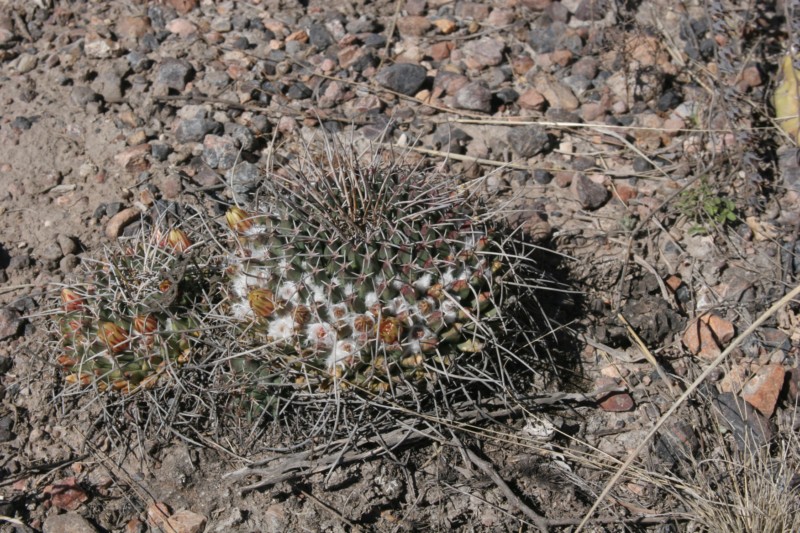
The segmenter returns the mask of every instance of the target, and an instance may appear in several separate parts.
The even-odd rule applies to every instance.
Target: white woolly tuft
[[[432,283],[432,275],[429,273],[424,274],[413,283],[415,289],[421,292],[425,292],[431,287]]]
[[[295,303],[296,303],[300,300],[298,284],[288,281],[281,284],[278,290],[276,295],[278,299]]]
[[[344,366],[349,363],[347,360],[355,355],[358,350],[356,343],[349,339],[344,339],[336,342],[329,355],[326,362],[328,368],[332,370],[338,365]]]
[[[379,298],[376,292],[370,292],[365,295],[364,300],[365,305],[368,309],[379,303]]]
[[[231,305],[231,312],[234,317],[241,320],[248,319],[254,316],[250,307],[247,303],[238,302]]]
[[[336,332],[333,326],[326,322],[319,322],[309,324],[306,329],[308,345],[317,349],[328,349],[333,347],[336,340]]]
[[[448,268],[441,276],[442,283],[445,287],[446,286],[452,282],[455,278],[454,275],[454,271],[452,268]]]
[[[281,317],[270,322],[268,329],[268,337],[277,342],[283,342],[292,337],[295,332],[295,328],[294,321],[289,317]]]
[[[442,311],[445,322],[449,324],[453,322],[457,319],[457,315],[459,308],[458,304],[453,301],[454,300],[446,299],[442,301],[440,309]]]

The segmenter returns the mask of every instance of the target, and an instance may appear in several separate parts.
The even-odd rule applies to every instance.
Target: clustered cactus
[[[182,264],[184,252],[192,245],[184,230],[173,228],[155,243],[138,243],[127,248],[107,262],[94,263],[84,284],[63,288],[60,292],[63,312],[59,314],[60,348],[57,362],[65,370],[67,383],[95,387],[100,391],[110,390],[127,393],[143,388],[151,388],[171,377],[176,369],[191,360],[199,331],[195,318],[205,305],[207,287],[204,271]]]
[[[448,179],[430,170],[416,171],[375,158],[368,163],[335,155],[326,164],[270,177],[250,205],[230,208],[224,216],[229,232],[200,237],[208,242],[229,243],[225,252],[196,266],[187,235],[175,228],[153,243],[131,247],[94,270],[86,284],[62,290],[64,312],[60,318],[60,362],[69,381],[103,390],[128,392],[162,383],[193,357],[201,331],[213,331],[217,341],[203,343],[227,369],[220,386],[258,404],[260,411],[288,393],[317,395],[348,389],[398,398],[401,391],[418,390],[458,375],[459,361],[480,359],[506,326],[504,313],[519,291],[519,276],[531,262],[521,253],[507,249],[516,240],[496,227]]]

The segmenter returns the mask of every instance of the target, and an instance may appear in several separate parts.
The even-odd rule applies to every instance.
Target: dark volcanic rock
[[[382,86],[399,93],[407,95],[413,95],[417,93],[422,86],[426,79],[427,73],[426,69],[420,65],[408,64],[395,64],[380,70],[376,77],[376,81]]]
[[[550,137],[542,126],[532,125],[533,126],[518,127],[512,128],[508,133],[507,138],[511,147],[518,156],[526,159],[550,149]]]

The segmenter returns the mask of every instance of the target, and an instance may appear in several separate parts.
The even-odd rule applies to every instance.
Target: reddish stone
[[[545,97],[540,93],[534,89],[529,89],[520,96],[517,102],[520,107],[524,109],[535,110],[541,110],[546,102]]]
[[[638,195],[638,192],[637,188],[629,185],[620,183],[615,185],[614,190],[614,196],[625,204],[627,205],[630,201]]]
[[[198,0],[168,0],[168,4],[172,6],[177,12],[181,14],[185,14],[191,11],[196,8],[198,4]]]
[[[782,365],[765,365],[746,383],[742,391],[742,397],[766,417],[769,418],[774,412],[779,394],[784,384],[785,370]]]
[[[689,351],[696,355],[706,359],[713,359],[719,355],[724,345],[732,339],[735,332],[734,327],[732,323],[714,314],[707,314],[697,319],[688,327],[683,336],[682,341]]]
[[[630,394],[623,392],[621,393],[614,393],[599,402],[600,407],[605,411],[610,412],[622,412],[631,411],[635,405],[633,399]]]
[[[449,57],[454,47],[453,41],[444,41],[433,44],[430,49],[429,56],[434,60],[441,60],[445,59]]]

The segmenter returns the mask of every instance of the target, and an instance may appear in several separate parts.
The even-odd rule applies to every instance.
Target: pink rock
[[[166,24],[166,28],[169,32],[177,35],[183,38],[185,38],[197,31],[197,27],[194,24],[187,20],[182,18],[175,18]]]
[[[527,89],[519,98],[517,102],[520,107],[524,109],[535,110],[541,110],[546,102],[545,97],[535,89]]]
[[[121,16],[116,25],[116,34],[123,38],[136,39],[141,37],[149,31],[151,27],[150,19],[148,17],[140,16]]]
[[[174,533],[199,533],[203,531],[207,521],[206,517],[188,510],[179,510],[167,519],[167,527],[166,531],[174,531]]]
[[[721,349],[732,339],[735,332],[734,327],[732,323],[714,314],[708,314],[702,316],[689,325],[683,336],[682,342],[690,352],[702,358],[709,359],[713,359],[721,353]]]
[[[146,170],[150,167],[150,163],[146,156],[151,152],[151,147],[149,143],[144,143],[126,149],[114,156],[115,162],[127,171],[133,173],[141,172]]]
[[[769,418],[774,412],[777,400],[784,383],[785,371],[783,365],[766,365],[759,370],[745,385],[742,391],[742,397],[765,416]]]
[[[404,36],[421,37],[431,29],[432,23],[426,18],[422,16],[406,16],[404,17],[400,17],[397,21],[397,28],[401,35]]]
[[[580,111],[581,116],[585,122],[591,122],[597,120],[603,116],[606,111],[605,106],[598,102],[587,102],[582,105]]]

